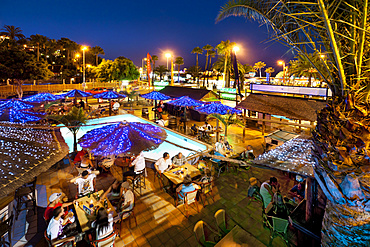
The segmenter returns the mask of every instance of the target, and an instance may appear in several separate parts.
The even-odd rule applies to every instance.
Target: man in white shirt
[[[223,143],[223,139],[221,137],[220,141],[215,143],[215,151],[219,153],[224,155],[226,154],[225,149],[225,147]]]
[[[66,238],[65,235],[64,231],[64,227],[67,223],[70,215],[67,215],[64,220],[62,217],[64,215],[64,211],[62,207],[59,206],[54,209],[53,214],[54,217],[51,219],[47,228],[47,235],[50,239],[53,246],[56,245],[56,246],[60,245],[65,242],[68,242],[74,240],[74,236]]]
[[[119,107],[120,109],[120,104],[117,100],[113,105],[113,111],[118,111]]]
[[[95,182],[96,174],[92,173],[90,173],[86,170],[82,172],[81,176],[75,178],[70,181],[72,183],[76,184],[78,187],[78,197],[81,197],[86,195],[95,191]]]
[[[138,174],[145,169],[145,158],[143,152],[141,152],[134,160],[129,166],[129,171],[128,171],[122,174],[124,178],[128,176],[133,176],[137,174]]]
[[[168,152],[166,152],[162,155],[164,156],[158,160],[154,165],[156,170],[158,173],[162,173],[166,171],[173,167],[172,163],[170,159],[170,156]]]

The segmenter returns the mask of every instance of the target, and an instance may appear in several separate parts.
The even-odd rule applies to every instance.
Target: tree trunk
[[[230,71],[226,71],[225,86],[225,88],[229,88],[230,86]]]
[[[73,147],[74,152],[77,152],[77,133],[73,132],[73,136],[74,140]]]
[[[98,54],[96,54],[96,66],[98,66]]]
[[[39,50],[39,43],[37,46],[37,62],[39,62],[40,53]]]
[[[225,80],[227,69],[227,57],[225,53],[224,71],[223,78],[224,84],[225,82],[225,87],[229,87],[230,86],[226,86],[226,78]]]

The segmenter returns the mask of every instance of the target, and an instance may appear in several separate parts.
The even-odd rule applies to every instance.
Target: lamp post
[[[82,47],[83,55],[83,83],[85,86],[85,75],[86,71],[85,62],[85,52],[87,49],[87,47],[85,46]]]
[[[279,59],[278,64],[283,66],[283,82],[284,86],[286,81],[285,80],[286,75],[286,71],[285,62],[281,60],[280,61]]]
[[[172,57],[171,53],[166,53],[165,56],[166,56],[167,64],[167,71],[168,69],[168,59]]]
[[[170,59],[171,65],[171,79],[170,86],[173,86],[174,85],[174,81],[173,70],[174,69],[173,66],[173,59],[172,59],[173,57],[171,53],[166,53],[165,55],[167,59],[167,70],[168,68],[168,60],[170,57],[171,61]]]

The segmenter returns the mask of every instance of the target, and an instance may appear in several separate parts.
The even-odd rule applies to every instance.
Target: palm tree
[[[169,71],[168,70],[166,67],[167,66],[161,65],[157,67],[153,70],[158,73],[160,77],[160,80],[162,80],[163,76],[164,73]]]
[[[48,37],[38,34],[34,35],[31,35],[29,39],[32,45],[36,46],[37,50],[37,61],[39,61],[40,53],[40,46],[45,49],[47,43],[49,39]]]
[[[249,65],[250,64],[245,64],[243,65],[238,63],[239,76],[240,84],[241,85],[240,88],[242,90],[244,90],[244,86],[245,74],[255,70],[254,69],[253,66]]]
[[[269,67],[265,69],[265,73],[270,75],[269,79],[268,77],[268,82],[270,82],[271,74],[275,72],[275,69],[273,67]]]
[[[207,119],[215,119],[220,122],[224,125],[225,132],[224,134],[226,139],[228,133],[227,132],[229,126],[232,125],[244,126],[244,123],[240,120],[237,118],[236,114],[228,114],[222,115],[215,113],[214,113],[207,116]]]
[[[225,80],[225,78],[227,70],[227,64],[229,59],[230,61],[230,56],[232,48],[237,44],[235,42],[231,42],[228,40],[224,41],[220,41],[222,42],[216,46],[217,53],[220,55],[222,55],[225,57],[224,62],[224,67],[223,80],[225,83],[225,87],[230,87],[230,77],[228,77],[226,81]]]
[[[132,111],[133,104],[137,96],[139,96],[139,92],[138,92],[134,90],[130,91],[131,92],[127,91],[124,91],[124,94],[127,96],[128,102],[130,104],[130,108]]]
[[[322,230],[322,246],[368,246],[368,235],[364,234],[370,226],[370,209],[367,203],[370,198],[368,182],[370,171],[364,168],[368,166],[370,141],[367,120],[370,109],[368,102],[370,95],[369,71],[370,43],[368,36],[368,20],[370,16],[368,1],[356,0],[330,1],[321,0],[303,1],[294,1],[264,0],[255,1],[247,0],[230,1],[222,7],[217,19],[219,21],[229,16],[241,16],[267,24],[270,29],[271,38],[287,45],[311,63],[332,91],[333,95],[327,106],[317,113],[317,124],[313,134],[314,147],[313,154],[316,162],[314,167],[316,180],[327,197],[327,202]],[[322,56],[319,66],[310,59],[309,52],[316,52]]]
[[[206,68],[210,67],[208,68],[212,68],[212,62],[211,62],[213,57],[214,58],[215,58],[216,52],[217,51],[211,50],[209,52],[208,50],[209,60],[209,66]]]
[[[259,76],[260,78],[262,77],[261,74],[262,67],[263,69],[266,65],[264,62],[260,61],[254,64],[254,68],[259,71]]]
[[[206,58],[205,71],[207,71],[208,65],[209,52],[213,50],[213,46],[212,46],[208,44],[204,46],[203,47],[202,49],[207,53],[205,54]]]
[[[180,83],[180,78],[179,80],[180,76],[180,66],[184,64],[184,60],[183,58],[179,56],[178,58],[177,56],[174,63],[178,66],[178,83]]]
[[[1,33],[0,31],[0,35],[2,35],[7,36],[10,40],[14,40],[14,42],[17,38],[18,40],[25,39],[25,37],[22,33],[22,29],[21,31],[20,27],[16,27],[11,25],[4,25],[4,26]]]
[[[104,50],[100,47],[99,46],[95,46],[91,48],[91,52],[95,57],[96,61],[94,62],[96,62],[96,66],[98,66],[98,56],[101,55],[105,55],[105,54]]]
[[[72,108],[68,114],[62,116],[54,115],[49,116],[48,118],[55,120],[60,123],[67,127],[71,132],[73,134],[74,140],[74,144],[73,148],[74,152],[77,152],[77,133],[82,126],[83,125],[85,125],[88,119],[88,117],[85,113],[83,109],[81,108],[72,107]]]
[[[199,61],[198,57],[199,59],[199,54],[202,54],[203,52],[203,50],[199,47],[195,47],[191,52],[192,54],[196,54],[196,68],[199,68]],[[199,76],[198,74],[197,80],[198,78],[198,84],[199,82]],[[199,73],[199,71],[197,72]]]

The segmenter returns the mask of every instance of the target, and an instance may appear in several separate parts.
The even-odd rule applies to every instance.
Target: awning
[[[34,128],[32,126],[20,124],[9,124],[0,126],[0,198],[1,198],[12,192],[22,185],[31,181],[41,173],[48,170],[53,165],[67,155],[70,150],[61,135],[59,130]]]
[[[257,166],[289,172],[301,175],[305,177],[309,176],[314,177],[313,167],[315,163],[312,154],[312,150],[314,146],[312,140],[302,137],[298,137],[286,142],[272,150],[260,155],[256,159],[252,161]]]
[[[160,92],[173,98],[179,98],[177,97],[187,96],[191,98],[196,100],[211,101],[217,100],[217,94],[210,90],[204,89],[192,88],[186,87],[170,86],[166,86],[166,87],[159,91]]]
[[[316,112],[320,110],[326,106],[326,102],[324,101],[315,100],[299,98],[278,96],[272,95],[255,94],[251,94],[236,106],[236,108],[240,108],[267,114],[274,115],[284,116],[290,119],[297,120],[316,121]]]

